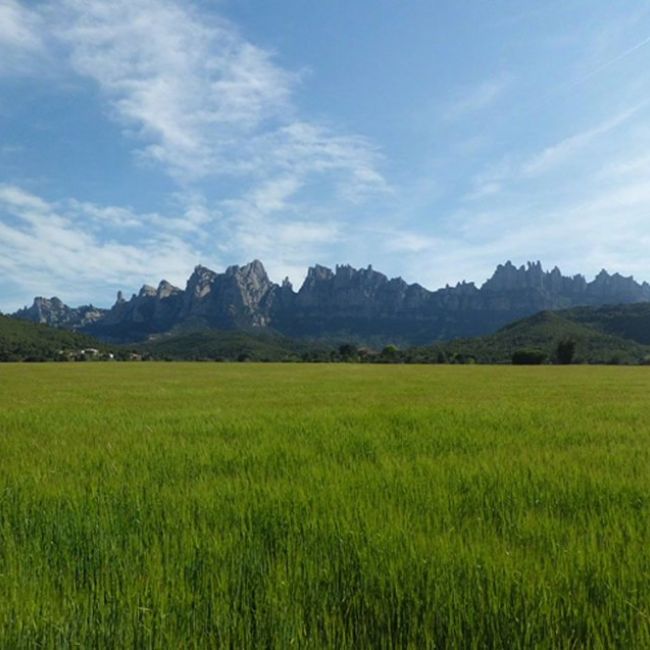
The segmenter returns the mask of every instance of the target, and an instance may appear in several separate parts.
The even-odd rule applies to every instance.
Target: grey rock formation
[[[261,262],[256,260],[244,266],[232,266],[227,268],[225,273],[219,274],[198,265],[188,281],[184,295],[182,307],[178,315],[178,321],[224,329],[262,327],[268,325],[268,302],[271,292],[277,288],[269,279]]]
[[[13,316],[21,319],[44,324],[71,329],[79,329],[88,326],[104,317],[107,310],[88,305],[72,308],[66,305],[57,297],[48,298],[42,297],[35,297],[31,306],[18,310]]]
[[[334,270],[318,265],[310,268],[302,286],[296,292],[287,278],[280,286],[270,281],[261,262],[256,260],[246,265],[229,267],[222,274],[197,265],[183,291],[163,280],[157,288],[145,285],[127,301],[119,291],[115,305],[108,311],[91,307],[69,308],[57,299],[36,298],[32,307],[19,311],[15,316],[62,327],[81,329],[108,340],[133,341],[158,333],[190,328],[251,329],[272,329],[290,336],[344,338],[369,341],[390,341],[415,344],[426,344],[436,340],[490,333],[511,321],[545,310],[569,307],[650,301],[650,285],[637,283],[633,278],[603,271],[590,283],[581,275],[565,277],[557,267],[546,273],[539,262],[517,267],[510,262],[498,266],[493,275],[480,287],[464,282],[432,292],[417,284],[408,284],[401,278],[390,279],[371,268],[356,269],[348,265],[337,266]]]
[[[163,280],[157,288],[144,284],[137,295],[133,295],[129,301],[124,300],[122,292],[118,292],[116,303],[101,319],[88,326],[85,330],[108,340],[126,341],[140,339],[154,333],[166,331],[172,328],[177,321],[184,294],[182,290]]]

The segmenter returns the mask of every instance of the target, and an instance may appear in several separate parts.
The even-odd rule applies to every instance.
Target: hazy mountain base
[[[400,349],[390,345],[375,349],[340,340],[312,341],[297,340],[270,333],[224,332],[209,330],[160,337],[140,346],[139,351],[155,358],[184,359],[342,361],[411,363],[510,363],[515,352],[524,349],[537,350],[544,353],[549,361],[555,361],[558,342],[565,340],[575,341],[575,363],[617,363],[638,364],[650,359],[650,347],[637,341],[610,334],[606,330],[621,332],[644,339],[650,329],[650,305],[629,305],[596,310],[588,308],[563,312],[542,312],[532,317],[512,323],[493,335],[468,339],[460,339],[431,346]],[[629,322],[624,316],[630,311]]]
[[[94,348],[122,359],[251,361],[295,361],[315,362],[344,361],[392,363],[510,363],[515,352],[525,349],[542,352],[548,361],[556,360],[557,344],[563,340],[573,340],[576,345],[574,363],[647,363],[650,355],[650,304],[639,304],[596,308],[582,308],[558,312],[544,312],[509,325],[490,336],[456,340],[425,347],[409,347],[401,349],[393,345],[359,345],[358,339],[333,338],[312,340],[288,338],[270,330],[191,330],[156,336],[145,342],[126,346],[107,346],[89,336],[0,316],[0,361],[38,360],[57,360],[75,358],[83,348]]]

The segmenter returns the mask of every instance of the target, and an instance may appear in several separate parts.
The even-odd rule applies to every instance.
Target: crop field
[[[650,368],[307,365],[299,364],[80,363],[0,365],[0,648],[650,648]]]

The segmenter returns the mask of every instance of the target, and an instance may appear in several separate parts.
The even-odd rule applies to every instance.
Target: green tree
[[[350,343],[345,343],[341,345],[340,344],[338,352],[341,359],[345,361],[349,361],[355,359],[358,355],[358,351],[356,346]]]
[[[576,348],[576,341],[571,338],[564,338],[557,343],[556,354],[557,362],[562,365],[568,365],[572,363],[574,359]]]
[[[382,360],[387,361],[394,361],[398,359],[399,353],[399,349],[396,345],[392,344],[388,344],[382,349],[381,356]]]

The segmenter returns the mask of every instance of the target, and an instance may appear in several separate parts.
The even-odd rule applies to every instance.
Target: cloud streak
[[[525,176],[531,177],[546,173],[553,170],[587,147],[600,137],[610,132],[623,124],[636,114],[643,108],[643,104],[622,112],[592,128],[568,137],[548,147],[525,162],[522,166],[521,172]]]
[[[508,88],[510,84],[509,77],[502,75],[494,78],[485,80],[472,87],[466,89],[450,103],[443,113],[443,117],[448,121],[455,121],[466,117],[470,114],[479,112],[484,110],[491,106],[499,100]]]

